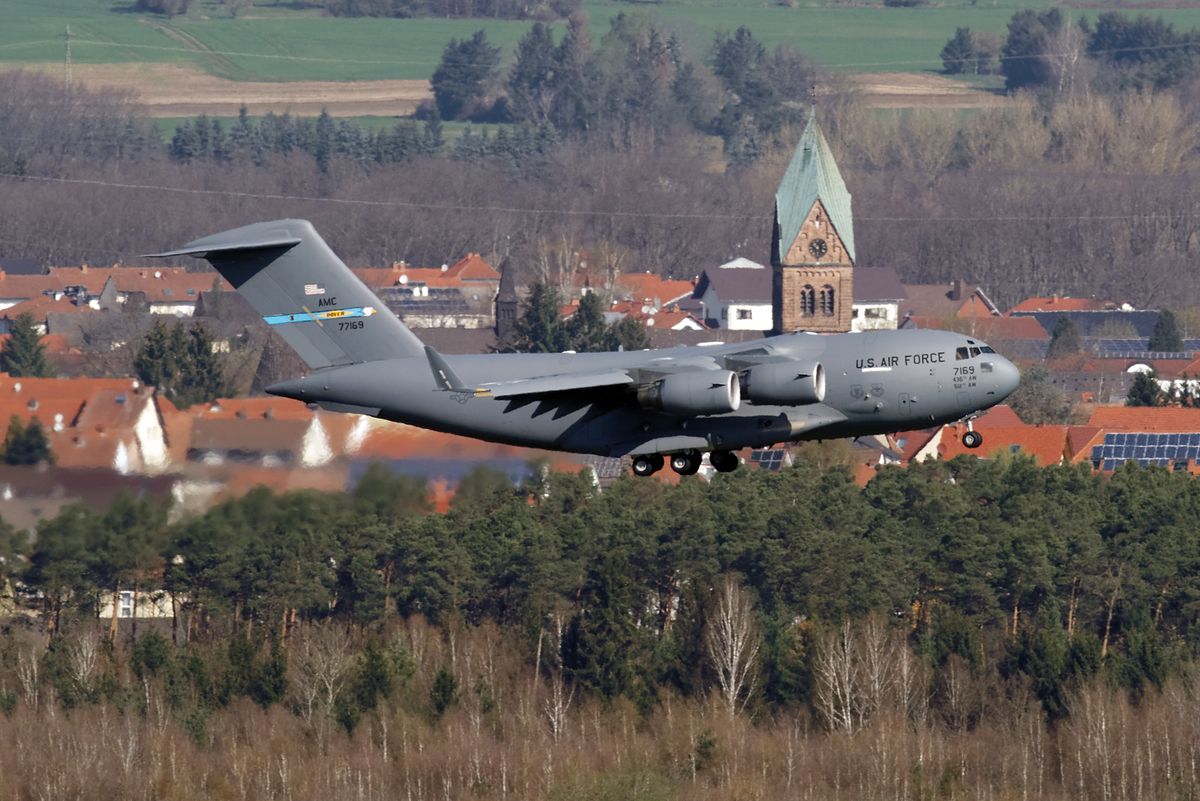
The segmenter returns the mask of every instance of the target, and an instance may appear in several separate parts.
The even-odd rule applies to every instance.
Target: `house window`
[[[120,591],[118,601],[118,618],[130,618],[134,617],[134,593],[131,591]]]
[[[882,319],[887,319],[887,307],[870,307],[865,310],[865,317],[869,319],[873,319],[877,320]]]
[[[801,289],[800,296],[800,313],[805,316],[815,315],[816,307],[815,289],[810,285],[806,285]]]
[[[737,320],[748,320],[752,319],[752,310],[748,309],[737,309]]]
[[[822,288],[820,295],[820,310],[823,315],[834,315],[835,303],[834,290],[832,286],[827,285]]]

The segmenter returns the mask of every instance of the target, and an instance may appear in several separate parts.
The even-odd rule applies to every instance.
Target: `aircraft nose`
[[[1019,369],[1011,361],[1002,357],[996,357],[994,367],[994,372],[997,394],[1003,399],[1015,391],[1019,385],[1021,377]]]

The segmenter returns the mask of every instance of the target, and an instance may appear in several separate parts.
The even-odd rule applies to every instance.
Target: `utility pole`
[[[65,83],[69,97],[72,85],[72,67],[71,36],[70,27],[68,23],[66,27],[65,42]]]

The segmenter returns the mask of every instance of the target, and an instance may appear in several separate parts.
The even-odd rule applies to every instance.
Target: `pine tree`
[[[140,380],[150,386],[159,387],[179,408],[186,408],[197,403],[210,401],[228,392],[223,362],[219,354],[215,352],[212,338],[202,326],[195,324],[189,331],[180,322],[171,328],[157,320],[155,325],[145,336],[134,362],[134,368]]]
[[[443,51],[441,62],[430,80],[438,111],[442,119],[453,120],[470,113],[474,104],[483,97],[500,61],[500,49],[488,43],[485,31],[479,30],[469,39],[462,40],[452,39]]]
[[[53,463],[53,457],[45,431],[37,417],[33,418],[28,427],[24,425],[20,418],[15,415],[11,418],[4,443],[3,460],[7,465],[35,465],[42,462]]]
[[[48,362],[31,314],[23,312],[12,322],[11,335],[0,350],[0,372],[5,372],[14,377],[51,377],[56,373]]]
[[[959,26],[954,36],[946,44],[940,52],[940,57],[943,62],[943,72],[950,74],[976,73],[978,69],[974,39],[969,28]]]
[[[533,285],[521,315],[517,321],[513,347],[516,352],[559,352],[568,349],[566,332],[560,318],[561,296],[557,288],[540,282]]]
[[[1127,396],[1126,406],[1156,406],[1161,405],[1162,391],[1153,372],[1139,372],[1136,376]]]
[[[1069,315],[1064,314],[1059,316],[1055,324],[1047,352],[1047,359],[1055,359],[1079,353],[1082,344],[1078,329]]]
[[[1184,344],[1174,315],[1169,309],[1162,309],[1159,314],[1154,328],[1146,348],[1151,352],[1168,353],[1178,353],[1184,350]]]

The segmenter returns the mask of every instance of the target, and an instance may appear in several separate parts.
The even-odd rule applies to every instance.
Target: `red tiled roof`
[[[953,331],[980,338],[986,341],[1025,340],[1049,341],[1050,336],[1034,317],[957,317],[945,318],[922,316],[914,316],[909,318],[915,327],[925,329],[936,329]]]
[[[403,262],[397,262],[387,268],[356,268],[351,271],[370,288],[376,289],[405,284],[421,283],[431,288],[450,288],[480,284],[499,283],[500,273],[477,253],[470,253],[457,262],[445,268],[413,267]]]
[[[672,309],[668,309],[652,314],[644,315],[644,325],[662,329],[671,329],[689,319],[695,323],[697,328],[701,329],[706,328],[703,322],[690,313]]]
[[[1069,426],[1067,442],[1068,446],[1068,462],[1075,463],[1089,459],[1092,446],[1103,443],[1104,430],[1094,426]]]
[[[1009,310],[1008,314],[1019,312],[1091,311],[1109,310],[1119,308],[1118,304],[1111,301],[1089,298],[1078,298],[1051,296],[1049,297],[1034,297],[1025,299]]]
[[[500,273],[478,254],[473,252],[468,254],[447,269],[446,275],[459,281],[471,282],[478,281],[499,283]]]
[[[40,295],[26,300],[21,301],[3,310],[3,316],[9,319],[14,319],[23,314],[28,314],[36,321],[45,321],[48,314],[52,313],[67,314],[78,314],[94,311],[91,307],[85,304],[79,305],[64,297],[56,299],[51,296]]]
[[[1129,431],[1153,433],[1169,433],[1200,432],[1200,409],[1177,407],[1148,407],[1100,406],[1095,408],[1088,424],[1110,431]]]
[[[690,297],[695,288],[692,281],[669,279],[650,273],[624,273],[617,278],[616,294],[633,301],[651,301],[661,308],[669,305],[673,302],[685,297]]]
[[[1061,463],[1067,454],[1067,426],[1054,425],[1036,426],[1023,425],[1015,426],[989,426],[981,419],[976,421],[975,429],[985,437],[982,446],[976,449],[968,449],[962,444],[961,437],[967,430],[965,425],[945,426],[937,451],[940,457],[947,460],[963,455],[972,455],[986,457],[1001,453],[1012,452],[1015,447],[1016,452],[1033,456],[1038,465],[1043,466]]]
[[[0,425],[5,426],[14,414],[27,423],[35,415],[49,430],[53,425],[57,415],[62,415],[61,422],[64,426],[73,425],[87,401],[104,391],[131,394],[141,391],[137,381],[129,378],[76,378],[72,379],[50,378],[16,378],[0,372]]]
[[[69,343],[67,336],[62,334],[43,335],[39,341],[46,353],[55,355],[68,353],[73,351]],[[2,334],[0,337],[0,348],[4,347],[4,343],[11,337],[11,334]]]
[[[976,419],[976,424],[992,427],[1009,427],[1025,425],[1016,413],[1006,404],[999,404],[987,410]]]
[[[940,319],[959,317],[984,317],[993,315],[993,307],[989,306],[990,300],[984,302],[985,295],[979,286],[965,285],[958,287],[959,298],[952,297],[956,288],[954,284],[903,284],[906,297],[901,303],[900,310],[902,316],[909,315]]]
[[[365,458],[381,458],[398,459],[415,457],[426,458],[433,456],[440,458],[487,458],[512,457],[533,458],[543,452],[520,447],[488,442],[451,434],[431,431],[398,423],[374,425],[366,436],[356,455]]]
[[[226,420],[241,419],[284,419],[308,422],[317,413],[300,401],[272,396],[260,396],[244,398],[224,398],[215,400],[207,404],[198,404],[185,412],[195,419],[222,419]]]

